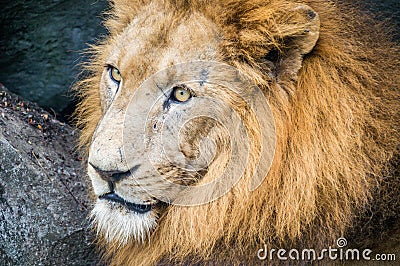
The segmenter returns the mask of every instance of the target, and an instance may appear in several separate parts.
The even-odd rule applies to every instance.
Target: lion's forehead
[[[214,22],[199,13],[194,13],[187,17],[179,18],[166,14],[160,10],[153,10],[146,14],[142,14],[131,22],[118,37],[112,39],[110,45],[113,47],[109,56],[109,61],[117,65],[123,76],[125,82],[133,82],[137,83],[145,79],[156,72],[172,65],[180,63],[201,60],[218,60],[218,54],[220,39],[219,29]]]

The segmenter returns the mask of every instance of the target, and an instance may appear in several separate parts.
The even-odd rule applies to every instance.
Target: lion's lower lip
[[[129,202],[125,200],[115,193],[109,193],[99,196],[99,199],[102,199],[114,202],[116,202],[128,208],[128,209],[142,214],[148,212],[152,209],[152,205],[137,204]]]

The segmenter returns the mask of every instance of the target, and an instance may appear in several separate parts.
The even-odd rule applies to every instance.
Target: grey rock
[[[105,31],[101,23],[101,14],[107,7],[106,0],[77,0],[73,1],[53,0],[12,0],[1,1],[0,30],[1,34],[0,43],[0,82],[4,84],[12,91],[25,98],[38,103],[42,106],[53,109],[57,112],[62,111],[69,103],[68,91],[76,79],[79,72],[79,67],[74,67],[86,59],[82,54],[84,49],[88,48],[88,43],[94,43]]]
[[[98,259],[95,248],[92,243],[93,235],[90,231],[87,220],[88,202],[86,198],[90,192],[79,157],[74,152],[75,134],[72,128],[56,120],[51,115],[35,105],[15,97],[8,92],[0,92],[0,265],[97,265]]]

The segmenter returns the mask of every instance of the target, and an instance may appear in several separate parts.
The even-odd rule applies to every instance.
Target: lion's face
[[[184,185],[194,183],[203,176],[210,161],[214,160],[215,144],[222,142],[217,123],[199,117],[177,129],[180,114],[194,113],[199,106],[204,107],[204,102],[199,102],[200,96],[218,97],[211,86],[202,86],[198,83],[184,84],[168,80],[168,75],[161,77],[153,87],[135,91],[149,74],[178,63],[199,60],[218,60],[218,32],[213,24],[199,15],[193,15],[180,21],[176,28],[162,37],[159,27],[165,27],[164,31],[169,31],[168,25],[175,22],[173,17],[153,11],[136,19],[119,35],[112,40],[113,45],[110,50],[101,80],[100,91],[102,101],[103,117],[94,134],[89,152],[88,171],[95,193],[98,198],[92,215],[99,228],[109,241],[114,240],[125,242],[132,237],[142,241],[157,224],[157,218],[164,209],[159,199],[171,200],[168,195],[175,192],[171,182],[161,182],[166,179]],[[166,140],[161,146],[158,131],[167,129],[170,134],[180,134],[179,143]],[[207,136],[213,138],[211,142],[203,143],[202,149],[209,151],[198,157],[201,139]],[[229,116],[229,110],[216,110]],[[163,57],[157,57],[150,53],[163,54]],[[177,167],[171,160],[179,163],[181,167]],[[160,156],[164,152],[169,156]],[[153,27],[142,27],[146,24]],[[153,107],[147,112],[149,106]],[[135,97],[130,101],[135,92]]]
[[[102,116],[93,135],[89,150],[88,171],[97,200],[91,215],[99,231],[108,242],[126,243],[131,239],[142,241],[147,238],[156,227],[160,216],[170,211],[169,203],[186,206],[206,203],[221,196],[236,184],[237,180],[242,174],[249,177],[256,173],[260,178],[250,186],[257,187],[265,176],[273,157],[263,155],[262,146],[272,153],[275,145],[273,120],[271,111],[257,105],[247,106],[246,99],[266,99],[269,86],[282,89],[279,84],[292,84],[301,66],[303,56],[311,51],[318,39],[319,25],[318,15],[309,7],[302,5],[288,4],[288,8],[293,10],[290,17],[277,13],[273,19],[280,18],[287,24],[290,19],[294,28],[289,31],[277,31],[271,23],[271,31],[290,40],[286,56],[280,55],[276,58],[269,56],[269,52],[276,48],[273,39],[268,44],[259,46],[257,42],[245,41],[261,35],[258,31],[266,28],[244,28],[242,33],[231,35],[229,27],[222,29],[216,21],[196,11],[185,14],[164,10],[163,4],[155,1],[142,8],[136,17],[112,35],[102,47],[103,69],[99,88],[102,112]],[[244,72],[253,80],[263,80],[264,91],[257,94],[251,85],[239,85],[240,97],[215,80],[228,79],[238,84]],[[237,58],[228,59],[227,53],[233,53],[231,43],[239,37],[247,48],[238,48],[236,53],[242,53],[239,58],[259,55],[261,62],[259,69],[253,70],[245,63],[234,63]],[[217,64],[200,62],[221,62],[236,66],[238,71]],[[226,175],[231,179],[228,183],[213,181],[217,177]],[[203,185],[209,189],[195,189],[187,191],[187,187],[195,184]],[[262,135],[269,137],[264,142]],[[257,121],[257,115],[263,119]],[[263,170],[256,169],[260,165]]]

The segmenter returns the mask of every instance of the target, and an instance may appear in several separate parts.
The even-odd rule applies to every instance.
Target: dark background
[[[78,64],[86,59],[80,53],[88,47],[87,43],[94,43],[106,33],[101,24],[102,12],[107,9],[107,0],[101,0],[12,0],[0,0],[1,15],[0,22],[0,82],[12,91],[48,109],[52,109],[59,114],[58,118],[62,119],[73,110],[74,105],[71,101],[69,90],[77,78],[79,71]],[[367,0],[358,2],[366,9],[379,15],[381,21],[391,18],[394,23],[400,26],[400,0]],[[397,30],[396,35],[398,40],[400,35]]]
[[[88,43],[95,43],[97,39],[106,33],[101,23],[102,12],[107,8],[107,2],[103,0],[20,0],[6,1],[0,0],[1,5],[0,32],[0,81],[10,90],[44,107],[51,108],[58,113],[64,111],[71,112],[67,108],[71,100],[68,92],[71,86],[75,81],[80,70],[78,64],[85,60],[81,53],[88,47]]]

